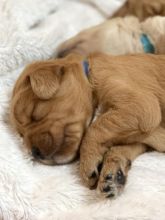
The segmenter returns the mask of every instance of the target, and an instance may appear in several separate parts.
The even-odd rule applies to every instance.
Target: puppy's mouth
[[[42,156],[39,153],[39,155],[34,157],[34,156],[32,153],[33,161],[36,161],[46,165],[61,165],[70,163],[76,160],[77,158],[78,160],[79,154],[79,146],[76,152],[76,149],[74,152],[68,151],[66,151],[66,152],[61,149],[61,151],[55,151],[50,155],[46,157]]]
[[[37,137],[35,137],[37,141],[31,141],[30,145],[31,154],[33,158],[33,161],[36,161],[46,165],[58,165],[67,164],[72,162],[78,158],[79,154],[79,147],[81,143],[81,137],[79,141],[74,137],[68,137],[71,139],[66,139],[61,136],[55,139],[53,137],[55,136],[47,134],[49,135],[42,135],[43,138],[39,138],[41,137],[41,135],[38,135],[38,140]]]
[[[76,160],[78,156],[78,154],[75,154],[71,155],[66,155],[68,156],[64,155],[55,155],[48,159],[37,159],[37,161],[43,164],[52,166],[53,165],[62,165],[70,163]]]

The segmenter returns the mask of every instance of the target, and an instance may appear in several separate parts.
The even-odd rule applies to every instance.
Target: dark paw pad
[[[121,169],[119,170],[118,171],[116,177],[117,183],[121,185],[124,185],[126,181],[126,178],[123,173]]]
[[[111,181],[113,177],[111,173],[109,174],[105,177],[105,180],[110,181]]]
[[[105,198],[112,198],[116,195],[114,193],[112,193],[110,194]]]
[[[103,192],[107,192],[111,191],[111,187],[108,185],[103,187]]]
[[[130,168],[132,164],[131,160],[128,160],[127,162],[127,166]]]

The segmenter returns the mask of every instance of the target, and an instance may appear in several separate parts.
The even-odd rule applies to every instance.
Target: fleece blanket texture
[[[8,118],[9,106],[12,89],[15,82],[25,65],[35,60],[48,59],[54,54],[59,43],[72,36],[83,29],[102,22],[113,14],[126,0],[48,0],[47,0],[1,0],[0,3],[0,220],[63,220],[67,219],[74,220],[156,220],[165,220],[165,155],[156,152],[143,154],[135,161],[129,174],[128,181],[123,194],[114,200],[102,200],[97,196],[95,191],[91,191],[84,187],[79,177],[78,166],[78,162],[68,165],[51,167],[33,162],[24,150],[24,146],[22,140],[12,128]]]

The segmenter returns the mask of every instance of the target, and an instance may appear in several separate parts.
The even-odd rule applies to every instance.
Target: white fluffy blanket
[[[141,156],[135,161],[129,175],[127,184],[123,194],[115,200],[111,201],[102,201],[97,198],[95,191],[91,191],[84,187],[79,179],[77,163],[71,165],[50,167],[32,162],[24,152],[22,140],[18,136],[11,128],[8,118],[8,111],[10,95],[15,81],[24,66],[30,62],[39,59],[47,59],[54,53],[57,46],[60,42],[73,35],[83,28],[91,26],[101,22],[111,15],[113,12],[123,4],[125,0],[84,0],[80,1],[66,0],[1,0],[0,3],[0,220],[62,220],[66,219],[75,220],[139,220],[165,220],[165,155],[157,153],[148,153]]]

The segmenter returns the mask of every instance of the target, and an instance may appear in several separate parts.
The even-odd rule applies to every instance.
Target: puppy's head
[[[83,71],[81,59],[76,58],[72,55],[62,59],[53,60],[42,62],[37,62],[28,66],[23,72],[17,81],[14,90],[11,105],[11,118],[18,131],[23,137],[26,145],[32,155],[38,160],[46,164],[61,164],[70,162],[76,157],[82,137],[92,117],[93,112],[92,99],[92,92],[87,79]]]
[[[123,16],[121,17],[128,15],[133,15],[138,17],[140,21],[142,21],[149,17],[152,17],[158,15],[164,16],[165,14],[165,1],[163,0],[138,0],[140,1],[134,0],[127,0],[123,6],[113,15],[114,17]]]

